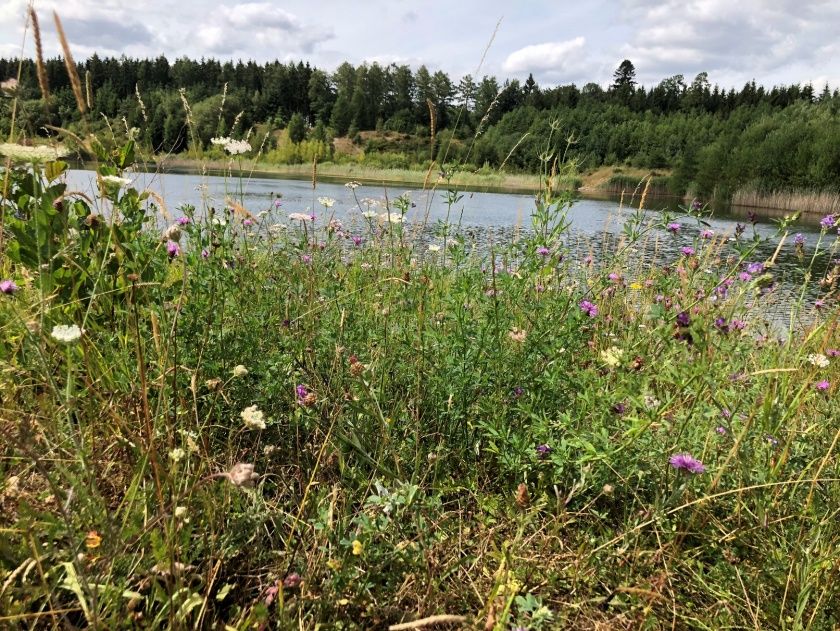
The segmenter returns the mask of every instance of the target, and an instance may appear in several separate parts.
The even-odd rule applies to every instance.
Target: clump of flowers
[[[81,336],[81,330],[77,325],[74,324],[70,325],[57,325],[53,327],[51,334],[52,337],[56,340],[63,343],[71,343],[77,341]]]
[[[248,429],[258,429],[263,430],[267,427],[264,418],[264,414],[256,405],[252,405],[245,408],[240,414],[240,415]]]
[[[824,368],[828,367],[830,363],[829,359],[825,355],[818,353],[813,353],[808,355],[807,360],[809,363],[820,368]]]
[[[290,221],[299,221],[303,222],[312,221],[312,216],[304,213],[290,213],[288,217]]]
[[[678,470],[693,474],[701,474],[705,472],[705,465],[700,461],[687,453],[679,453],[671,456],[668,463],[674,468]]]
[[[247,140],[236,140],[229,137],[218,137],[216,138],[211,138],[211,144],[224,147],[223,148],[229,155],[239,155],[250,151],[252,148],[250,144]]]
[[[617,347],[613,346],[600,353],[601,360],[610,368],[614,368],[620,366],[624,351]]]

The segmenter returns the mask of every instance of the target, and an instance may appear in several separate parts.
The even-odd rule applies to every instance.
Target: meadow
[[[321,197],[314,208],[244,207],[235,157],[250,150],[243,141],[219,140],[231,156],[231,193],[224,207],[183,207],[177,215],[131,183],[134,143],[100,146],[97,198],[67,191],[61,177],[67,167],[56,150],[5,144],[0,311],[1,456],[0,621],[5,628],[409,629],[726,628],[833,629],[840,623],[840,487],[836,393],[840,362],[837,217],[825,217],[818,245],[801,263],[826,274],[805,274],[801,297],[789,303],[790,326],[767,323],[763,310],[773,294],[775,256],[756,260],[760,236],[715,233],[702,224],[708,211],[699,204],[664,212],[627,208],[621,242],[580,257],[569,248],[567,212],[575,200],[551,186],[549,165],[528,226],[512,242],[478,246],[454,221],[424,227],[404,220],[412,199],[360,200],[343,224],[334,218],[334,200]],[[693,237],[673,260],[639,257],[639,246],[654,235]],[[775,251],[802,248],[789,217],[779,222]],[[809,284],[821,287],[817,301],[804,298]],[[441,191],[455,210],[458,191]]]

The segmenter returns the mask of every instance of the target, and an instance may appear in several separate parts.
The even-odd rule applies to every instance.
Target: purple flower
[[[838,218],[833,214],[829,214],[822,219],[820,223],[822,230],[826,231],[834,226]]]
[[[298,384],[295,389],[297,398],[299,403],[303,402],[309,394],[308,388],[302,384]]]
[[[279,197],[274,200],[273,204],[275,208],[280,208],[282,205],[282,201]]]
[[[593,261],[593,257],[591,255],[587,255],[584,259],[583,261],[585,265],[590,266],[588,265],[592,265]]]
[[[547,247],[543,246],[542,246],[538,248],[537,247],[536,253],[541,256],[545,257],[549,256],[550,252],[550,251]]]
[[[763,273],[764,269],[764,263],[756,262],[754,263],[749,263],[746,268],[746,271],[750,274],[754,275]]]
[[[695,252],[694,248],[689,246],[685,246],[681,248],[681,250],[682,254],[687,257],[694,256]]]
[[[730,327],[735,330],[741,330],[745,328],[746,326],[746,322],[742,320],[738,319],[733,319],[730,324]]]
[[[254,221],[252,220],[253,219],[247,218],[243,220],[243,226],[244,226],[248,227],[253,225]]]
[[[739,275],[739,279],[744,282],[748,282],[752,279],[752,275],[746,272],[740,272]]]
[[[681,311],[677,316],[676,320],[679,325],[683,327],[686,327],[690,325],[690,317],[687,311]]]
[[[11,295],[15,293],[19,288],[13,280],[8,279],[6,280],[0,281],[0,293]]]
[[[830,382],[827,380],[822,380],[815,385],[816,389],[820,391],[827,391],[830,387]]]
[[[713,230],[708,229],[701,231],[700,236],[701,238],[706,240],[711,239],[713,238],[715,234]]]
[[[681,228],[681,224],[674,222],[667,224],[666,229],[673,234],[676,234],[680,232]]]
[[[351,238],[355,246],[359,246],[361,245],[363,240],[361,236],[352,236]]]
[[[799,247],[804,246],[806,240],[803,234],[799,233],[797,233],[794,238],[794,244]]]
[[[756,224],[757,220],[757,216],[755,212],[753,211],[749,211],[748,213],[748,217],[749,221],[753,224]]]
[[[311,255],[305,254],[301,256],[301,261],[305,264],[310,264],[312,260],[312,259]]]
[[[283,587],[287,589],[294,589],[300,586],[302,579],[300,575],[296,572],[291,572],[283,581]]]
[[[767,442],[773,447],[774,447],[778,446],[779,442],[774,436],[768,434],[766,437]]]
[[[840,349],[827,349],[825,353],[828,357],[839,357],[840,355]]]
[[[727,434],[728,433],[727,429],[723,426],[717,426],[715,430],[716,433],[723,436]]]
[[[735,231],[735,235],[736,239],[741,237],[743,234],[746,228],[746,226],[742,224],[738,223],[736,225]]]
[[[209,258],[210,254],[208,250],[205,248],[206,249],[202,249],[201,254],[202,258],[206,259]]]
[[[825,302],[823,299],[819,299],[814,302],[814,307],[817,309],[821,309],[825,307]]]
[[[626,405],[622,402],[618,402],[612,406],[612,410],[615,414],[619,415],[623,415],[626,411]]]
[[[182,216],[177,218],[177,220],[176,220],[179,225],[183,226],[187,225],[191,223],[191,219],[190,218],[185,216]]]
[[[611,282],[615,283],[619,283],[622,280],[620,275],[616,273],[612,272],[612,273],[608,274],[608,278]]]
[[[588,300],[584,300],[579,303],[579,308],[591,318],[593,318],[597,316],[599,312],[598,306]]]
[[[551,447],[546,444],[541,444],[536,447],[537,454],[540,459],[546,459],[550,455],[551,451]]]
[[[517,386],[513,388],[513,396],[517,398],[521,397],[524,393],[524,389],[520,386]]]
[[[705,467],[702,462],[696,459],[688,453],[679,453],[671,456],[669,460],[669,464],[676,469],[685,471],[694,474],[701,474],[705,472]]]
[[[696,199],[692,201],[692,205],[691,206],[692,210],[697,211],[701,209],[702,207],[702,203],[698,200]]]
[[[166,245],[166,249],[169,257],[172,258],[176,257],[180,255],[180,247],[176,241],[169,240]]]
[[[723,333],[729,333],[729,325],[723,317],[717,317],[714,322],[714,326]]]

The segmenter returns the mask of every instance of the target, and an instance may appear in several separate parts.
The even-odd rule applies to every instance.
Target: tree
[[[295,112],[291,117],[287,129],[290,141],[295,144],[302,142],[305,138],[306,132],[304,120],[300,113]]]
[[[624,59],[613,74],[613,83],[610,89],[615,95],[621,103],[627,104],[632,96],[636,86],[635,73],[635,68],[630,60]]]

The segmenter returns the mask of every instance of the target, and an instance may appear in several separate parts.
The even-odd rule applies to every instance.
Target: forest
[[[840,90],[801,84],[767,88],[750,81],[739,90],[712,85],[706,72],[689,81],[682,75],[672,76],[649,88],[637,83],[633,62],[622,60],[607,89],[598,84],[541,86],[530,75],[526,81],[466,76],[456,80],[441,71],[397,65],[343,63],[332,73],[304,63],[221,61],[217,60],[102,58],[95,55],[77,65],[88,113],[80,114],[62,58],[45,60],[47,99],[43,100],[33,60],[0,59],[0,79],[19,77],[19,83],[0,100],[0,131],[9,131],[13,101],[17,101],[16,124],[31,138],[53,134],[56,127],[83,133],[135,129],[139,143],[154,155],[178,154],[191,149],[212,156],[211,138],[220,135],[255,138],[269,163],[357,160],[375,167],[427,168],[431,160],[465,169],[500,169],[515,173],[538,172],[550,129],[560,129],[553,154],[575,160],[582,170],[604,166],[631,167],[665,173],[667,186],[672,194],[727,198],[738,190],[836,192],[840,163]],[[357,150],[352,156],[335,151],[335,138],[348,138]]]

